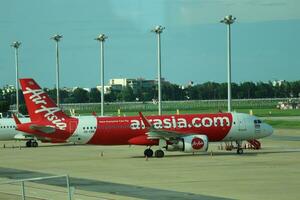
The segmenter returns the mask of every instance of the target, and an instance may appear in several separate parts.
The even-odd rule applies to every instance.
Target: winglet
[[[97,114],[94,110],[92,113],[93,116],[97,117]]]
[[[11,114],[13,115],[14,120],[16,124],[17,125],[21,124],[20,120],[18,118],[15,113]]]
[[[142,113],[143,112],[139,112],[139,114],[142,120],[145,125],[146,128],[151,128],[152,126],[152,125],[145,117]]]

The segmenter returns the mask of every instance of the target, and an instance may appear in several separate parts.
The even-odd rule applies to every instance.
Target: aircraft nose
[[[269,136],[273,134],[273,127],[271,125],[267,124],[264,126],[267,128],[265,128],[267,136]]]

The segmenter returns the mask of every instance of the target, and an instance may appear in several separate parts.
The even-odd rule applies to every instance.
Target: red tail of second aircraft
[[[24,79],[20,79],[20,82],[24,96],[28,111],[31,121],[30,123],[21,124],[15,116],[15,119],[18,130],[34,134],[42,138],[47,138],[51,141],[55,139],[55,140],[64,141],[72,135],[76,128],[78,123],[78,119],[70,117],[63,112],[53,101],[40,87],[33,79],[26,78]]]
[[[47,121],[51,124],[57,128],[62,130],[66,130],[67,126],[67,119],[69,118],[52,100],[40,87],[33,79],[20,79],[20,82],[24,96],[28,111],[31,121]]]

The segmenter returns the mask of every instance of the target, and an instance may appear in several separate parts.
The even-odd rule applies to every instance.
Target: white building
[[[130,87],[134,90],[132,91],[136,91],[139,89],[151,88],[156,86],[157,84],[157,80],[147,80],[143,78],[138,78],[134,79],[130,78],[115,78],[109,80],[109,85],[104,86],[104,93],[108,93],[113,90],[116,91],[120,91],[125,87]],[[101,86],[96,86],[99,91],[101,91]],[[162,82],[168,82],[166,80],[162,78]]]
[[[274,80],[272,83],[272,84],[275,88],[275,86],[280,86],[285,82],[287,81],[284,80]]]
[[[111,89],[111,87],[109,86],[104,86],[104,94],[106,94],[110,93]],[[96,86],[97,90],[101,92],[101,90],[102,86]]]
[[[17,91],[16,90],[14,85],[5,85],[2,89],[2,95],[4,95],[10,93]]]

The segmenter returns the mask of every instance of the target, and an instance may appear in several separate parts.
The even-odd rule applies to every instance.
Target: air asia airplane
[[[20,79],[20,81],[31,122],[27,123],[22,123],[15,117],[18,130],[40,137],[55,141],[68,142],[83,144],[102,145],[143,145],[148,147],[144,152],[145,157],[153,157],[153,152],[150,147],[158,144],[159,148],[155,153],[155,157],[164,157],[164,151],[202,152],[207,151],[210,142],[233,141],[237,141],[237,154],[243,153],[241,146],[242,141],[262,138],[271,135],[273,131],[272,127],[266,123],[262,123],[257,117],[246,114],[238,113],[195,114],[175,115],[149,116],[145,117],[141,112],[139,116],[119,117],[104,117],[90,116],[70,117],[63,112],[49,97],[39,86],[33,79]]]

